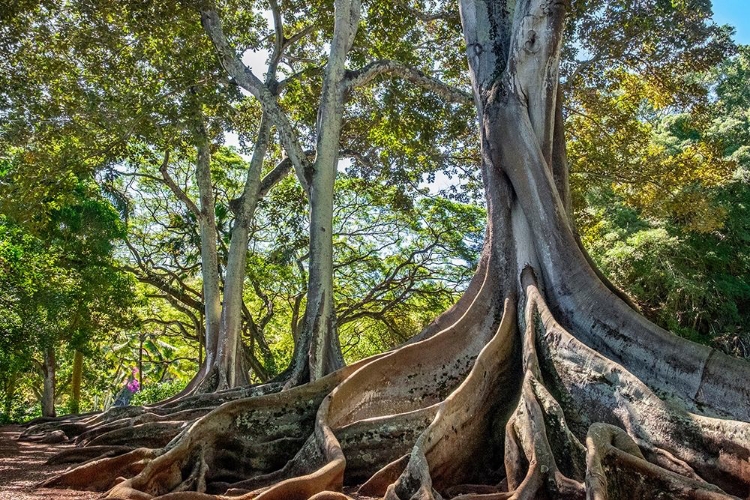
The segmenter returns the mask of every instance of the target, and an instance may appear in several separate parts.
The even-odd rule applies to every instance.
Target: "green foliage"
[[[162,401],[178,393],[186,387],[186,381],[167,381],[145,386],[135,393],[131,401],[131,405],[147,405]]]
[[[578,169],[573,178],[579,194],[586,202],[579,204],[577,214],[584,242],[605,273],[620,287],[630,293],[648,316],[664,327],[700,342],[711,343],[723,336],[722,343],[750,331],[750,166],[746,151],[750,138],[750,94],[743,79],[748,72],[748,47],[740,47],[739,53],[697,79],[715,93],[711,107],[678,113],[672,112],[653,115],[651,122],[635,117],[630,121],[645,128],[639,152],[634,150],[626,166],[613,155],[607,169],[615,174],[596,179],[582,163],[588,159],[583,151],[591,151],[577,141],[591,132],[578,121],[572,149],[577,155],[573,160]],[[666,166],[670,167],[655,177],[656,188],[643,184],[643,179]],[[634,180],[624,190],[620,172],[633,172]],[[656,202],[644,203],[633,201],[643,196],[660,198]],[[650,148],[659,150],[660,157],[642,154]],[[665,210],[665,199],[675,205]],[[694,155],[689,163],[685,164],[686,155]],[[641,94],[644,103],[654,104]]]
[[[79,182],[68,196],[69,203],[50,210],[44,218],[45,224],[22,225],[6,214],[0,213],[0,298],[2,305],[0,316],[0,381],[3,385],[6,414],[17,415],[13,408],[20,404],[31,406],[39,386],[37,371],[42,365],[43,351],[48,348],[55,349],[58,358],[60,379],[66,378],[74,349],[89,354],[97,353],[103,333],[132,322],[128,312],[133,300],[133,279],[121,270],[113,258],[115,243],[124,236],[124,228],[114,207],[96,195],[95,185]]]

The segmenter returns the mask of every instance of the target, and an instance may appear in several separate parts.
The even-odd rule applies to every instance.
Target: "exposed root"
[[[211,409],[225,403],[242,399],[266,395],[276,393],[281,391],[283,387],[283,383],[279,382],[269,382],[269,383],[201,394],[190,394],[149,407],[150,410],[166,414],[172,412],[193,409]]]
[[[380,497],[384,496],[388,488],[391,484],[396,482],[403,472],[408,464],[410,459],[410,455],[404,455],[404,456],[390,463],[376,472],[358,489],[358,493],[365,496],[373,496]]]
[[[591,426],[587,438],[587,466],[586,485],[589,499],[602,500],[622,498],[625,491],[630,498],[666,498],[704,500],[726,500],[734,497],[728,495],[716,486],[701,480],[687,477],[665,469],[647,461],[636,444],[624,430],[608,424],[596,423]]]
[[[434,496],[433,489],[439,489],[477,479],[476,473],[481,471],[488,474],[483,464],[492,463],[492,457],[488,456],[486,438],[491,433],[489,416],[498,411],[498,402],[507,402],[515,396],[511,377],[515,374],[512,359],[516,327],[515,300],[507,300],[502,321],[494,337],[481,352],[471,372],[464,382],[442,403],[434,421],[416,442],[408,466],[397,482],[388,488],[385,498],[408,499],[415,495],[427,498]],[[439,479],[438,483],[433,485],[432,477]]]
[[[695,415],[684,410],[676,401],[662,400],[636,377],[615,363],[588,348],[559,326],[542,301],[538,298],[544,334],[539,343],[544,351],[547,383],[555,387],[567,414],[579,416],[576,433],[581,437],[590,426],[599,422],[611,424],[623,430],[647,455],[656,459],[650,465],[688,480],[701,482],[708,481],[729,492],[747,498],[750,493],[750,424]],[[535,289],[529,292],[539,297]]]
[[[50,465],[69,463],[79,463],[88,461],[93,459],[117,456],[133,450],[134,448],[130,446],[91,446],[93,447],[77,448],[63,451],[49,458],[46,463]]]
[[[274,486],[260,495],[263,500],[296,498],[294,491],[305,492],[298,498],[304,498],[310,483],[321,489],[326,482],[335,491],[340,491],[343,481],[343,473],[346,461],[335,432],[357,422],[375,420],[384,430],[395,421],[407,419],[431,408],[449,395],[470,370],[476,357],[493,334],[496,302],[491,300],[496,289],[492,283],[485,283],[472,305],[456,324],[424,341],[408,345],[364,366],[339,385],[319,409],[315,436],[326,464],[310,475],[300,478],[292,478]],[[402,445],[410,443],[409,434],[399,433],[394,440],[382,440],[381,447],[398,446],[398,457],[402,452]],[[388,457],[382,462],[373,459],[373,473],[385,466],[396,457]],[[308,462],[310,458],[298,455],[297,460]],[[379,433],[380,438],[394,437],[387,433]],[[433,354],[424,357],[425,351]]]
[[[512,492],[511,498],[535,498],[548,495],[554,498],[585,498],[582,476],[584,451],[582,446],[569,429],[562,410],[541,383],[541,372],[536,347],[536,316],[538,296],[533,293],[534,286],[532,272],[528,269],[524,272],[523,283],[526,287],[526,306],[525,310],[522,358],[524,373],[520,401],[506,425],[505,467],[507,488]],[[564,459],[565,473],[558,465],[558,458]]]
[[[458,323],[428,339],[344,369],[316,382],[291,390],[227,403],[197,420],[159,450],[138,449],[131,451],[115,446],[67,451],[70,457],[90,461],[52,481],[50,485],[110,490],[107,498],[138,499],[157,497],[174,500],[210,499],[221,493],[231,498],[269,500],[345,499],[344,486],[362,485],[356,496],[406,500],[451,498],[466,500],[556,498],[575,499],[658,498],[720,499],[750,496],[750,424],[690,414],[674,401],[664,401],[628,371],[582,344],[555,321],[536,285],[531,270],[523,273],[522,318],[516,316],[518,300],[509,295],[499,315],[496,287],[484,287]],[[119,420],[99,424],[105,431],[87,442],[94,446],[99,438],[112,444],[130,433],[167,428],[169,437],[203,410],[184,411],[184,421],[173,422],[157,410],[141,413],[125,428]],[[110,458],[90,460],[96,453],[107,453]]]
[[[306,386],[279,393],[231,402],[222,406],[197,421],[192,427],[170,443],[160,456],[149,464],[142,474],[120,484],[109,493],[111,498],[136,498],[140,491],[154,496],[166,494],[183,484],[195,469],[196,461],[205,461],[209,472],[205,475],[206,489],[210,488],[211,483],[230,485],[248,477],[271,472],[279,468],[291,458],[304,440],[312,431],[315,413],[324,398],[343,378],[361,365],[354,365]]]
[[[57,430],[62,430],[68,438],[75,438],[93,429],[109,424],[113,424],[115,428],[126,425],[132,419],[146,413],[143,407],[113,407],[106,411],[99,413],[92,413],[76,416],[69,416],[54,418],[45,418],[40,422],[36,419],[27,424],[27,429],[20,435],[19,440],[30,440]]]
[[[91,446],[114,445],[128,445],[140,447],[156,448],[160,448],[164,446],[180,432],[184,428],[188,425],[187,422],[179,421],[167,421],[165,422],[151,422],[110,431],[95,438],[88,442]]]
[[[135,475],[141,472],[147,463],[157,455],[157,451],[144,448],[140,448],[113,458],[106,458],[93,461],[82,465],[70,471],[65,472],[43,483],[42,487],[58,487],[90,491],[105,491],[113,487],[121,478]]]

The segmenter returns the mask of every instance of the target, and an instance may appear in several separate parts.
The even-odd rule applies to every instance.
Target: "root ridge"
[[[672,399],[663,399],[628,370],[585,345],[556,321],[529,270],[524,272],[521,299],[509,293],[498,301],[499,287],[486,279],[473,304],[450,326],[425,339],[343,369],[313,383],[288,390],[231,401],[201,416],[202,410],[179,410],[182,420],[173,420],[164,408],[134,413],[130,420],[93,418],[100,431],[85,436],[86,446],[65,453],[88,462],[49,482],[55,486],[109,488],[108,498],[131,499],[158,497],[174,500],[206,499],[222,493],[233,498],[269,500],[346,499],[344,488],[361,484],[357,496],[404,500],[453,498],[466,500],[558,498],[606,500],[639,496],[713,500],[750,497],[750,424],[692,414]],[[131,449],[117,444],[116,436],[163,428],[179,435],[158,447]]]

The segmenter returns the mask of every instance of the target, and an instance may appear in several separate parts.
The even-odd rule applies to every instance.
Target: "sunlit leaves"
[[[729,59],[698,80],[715,92],[709,106],[688,112],[644,112],[649,99],[643,99],[640,113],[628,114],[612,95],[600,114],[608,118],[587,124],[572,116],[575,135],[571,144],[577,171],[573,184],[580,199],[578,218],[582,236],[595,259],[614,282],[631,294],[651,319],[672,330],[701,342],[710,343],[720,336],[729,342],[750,325],[750,252],[750,185],[747,173],[749,163],[744,153],[748,142],[750,95],[742,76],[747,66],[747,48],[741,46],[739,55]],[[607,134],[614,141],[608,143],[601,128],[595,132],[596,122],[606,126],[611,116],[619,118],[629,132],[625,135]],[[593,151],[597,140],[606,146]]]
[[[677,114],[660,99],[660,92],[633,75],[621,73],[619,79],[613,76],[606,90],[576,93],[577,101],[570,107],[569,128],[569,151],[573,176],[572,183],[574,198],[580,211],[583,207],[585,192],[595,185],[610,188],[622,197],[624,201],[645,215],[670,219],[690,230],[706,233],[722,226],[723,209],[713,204],[706,190],[729,181],[736,164],[723,158],[720,144],[710,140],[689,140],[689,135],[697,136],[706,129],[708,118],[696,111],[692,114]],[[684,134],[680,140],[674,133]]]

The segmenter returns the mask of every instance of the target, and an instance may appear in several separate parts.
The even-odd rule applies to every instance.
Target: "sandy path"
[[[72,445],[48,444],[18,441],[16,439],[23,429],[18,426],[5,426],[0,428],[0,500],[51,500],[55,499],[74,500],[88,500],[101,498],[101,493],[71,490],[63,490],[40,488],[34,488],[38,483],[67,468],[67,465],[45,465],[46,460],[55,453],[72,447]]]

